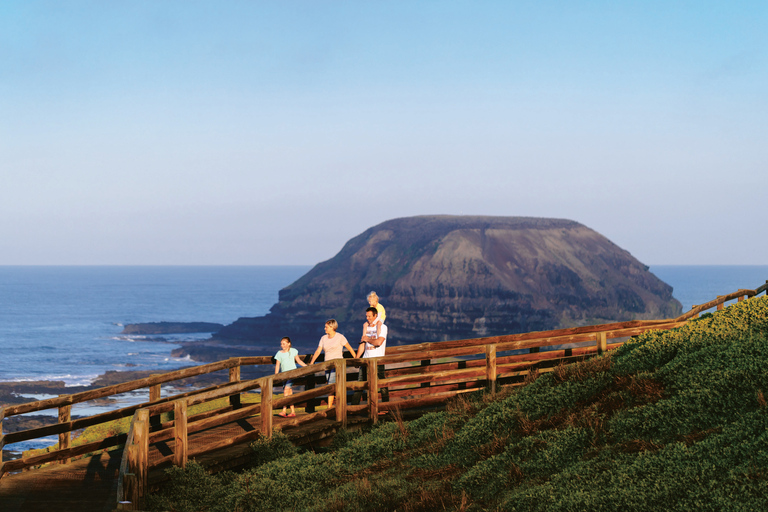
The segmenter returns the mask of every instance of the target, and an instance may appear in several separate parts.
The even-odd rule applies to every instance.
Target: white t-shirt
[[[381,357],[385,355],[386,341],[388,330],[386,325],[382,324],[380,332],[380,337],[384,337],[384,340],[380,346],[378,347],[366,342],[366,348],[364,353],[363,358],[368,358]],[[374,337],[376,329],[374,325],[374,334]]]

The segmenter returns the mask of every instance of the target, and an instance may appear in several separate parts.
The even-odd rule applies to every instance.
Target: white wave
[[[34,449],[46,448],[55,444],[58,442],[58,436],[54,435],[32,440],[9,444],[4,447],[4,450],[19,452]]]
[[[65,383],[65,387],[80,386],[86,386],[91,384],[101,374],[95,373],[97,374],[80,375],[66,374],[57,374],[41,375],[33,378],[25,377],[18,377],[9,379],[5,382],[23,382],[46,381],[62,381]]]

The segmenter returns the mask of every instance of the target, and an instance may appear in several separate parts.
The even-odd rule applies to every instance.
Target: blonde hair
[[[373,297],[377,299],[378,300],[379,298],[376,292],[375,291],[371,291],[367,296],[367,299],[369,299]]]
[[[329,326],[332,330],[337,331],[338,329],[338,323],[335,319],[331,319],[327,321],[326,320],[325,325]]]

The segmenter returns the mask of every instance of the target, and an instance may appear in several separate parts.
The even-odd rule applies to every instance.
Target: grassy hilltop
[[[768,510],[768,411],[765,394],[768,390],[768,300],[765,296],[738,303],[673,331],[650,332],[629,341],[613,353],[533,378],[526,386],[496,394],[456,399],[445,412],[432,413],[410,422],[393,421],[382,423],[368,432],[339,435],[328,453],[299,453],[282,435],[255,444],[254,468],[242,473],[208,476],[197,464],[174,472],[174,484],[150,501],[155,510],[234,511],[267,510],[402,510],[504,510],[537,511]]]

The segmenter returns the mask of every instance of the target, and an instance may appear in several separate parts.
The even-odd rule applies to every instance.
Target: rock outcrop
[[[295,345],[311,348],[323,333],[324,321],[336,317],[342,333],[355,340],[364,320],[367,292],[375,290],[386,308],[391,344],[468,338],[635,319],[665,318],[680,315],[682,305],[672,297],[672,288],[654,276],[645,265],[595,231],[571,220],[513,217],[421,216],[391,220],[370,228],[347,243],[336,256],[317,265],[297,281],[280,291],[279,300],[265,317],[242,318],[215,333],[211,341],[232,345],[275,342],[282,335],[292,336]]]

